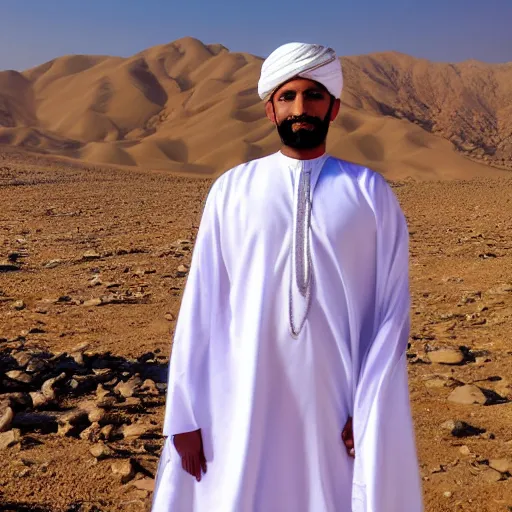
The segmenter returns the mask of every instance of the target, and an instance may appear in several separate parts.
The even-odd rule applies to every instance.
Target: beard
[[[295,116],[284,120],[277,125],[277,130],[283,144],[289,147],[300,150],[317,148],[325,142],[329,128],[332,105],[332,103],[324,119],[303,114],[299,116]],[[296,123],[306,123],[312,126],[310,129],[300,128],[294,131],[293,126]]]

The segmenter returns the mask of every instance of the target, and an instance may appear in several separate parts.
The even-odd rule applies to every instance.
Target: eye
[[[307,91],[307,96],[309,99],[320,100],[324,98],[324,96],[323,92],[316,90],[310,90],[312,91]]]
[[[280,95],[279,100],[280,101],[292,101],[295,99],[296,95],[296,93],[292,91],[287,91]]]

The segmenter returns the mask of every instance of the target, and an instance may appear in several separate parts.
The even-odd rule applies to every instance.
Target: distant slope
[[[204,174],[218,174],[243,161],[259,157],[279,149],[279,142],[275,130],[266,118],[256,90],[262,59],[248,54],[232,53],[221,45],[205,45],[196,39],[186,38],[151,48],[129,58],[77,55],[61,57],[21,73],[10,71],[0,72],[0,143],[97,163],[126,165]],[[457,65],[438,64],[394,53],[342,58],[345,80],[342,111],[329,136],[329,151],[336,156],[367,165],[391,177],[438,178],[456,178],[495,173],[488,165],[512,169],[512,64],[496,65],[468,62]]]

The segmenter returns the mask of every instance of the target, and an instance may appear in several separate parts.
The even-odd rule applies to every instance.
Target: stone
[[[1,408],[0,409],[0,433],[5,432],[10,429],[11,424],[14,417],[13,409],[9,406]]]
[[[482,405],[486,403],[487,399],[481,389],[474,385],[465,385],[456,388],[452,391],[448,397],[448,400],[455,403],[468,405],[473,404],[480,404]]]
[[[23,300],[17,300],[12,304],[12,308],[15,310],[20,311],[24,309],[25,309],[26,306]]]
[[[7,449],[21,442],[21,434],[19,429],[13,429],[6,432],[0,433],[0,451]]]
[[[82,259],[85,260],[89,261],[101,258],[101,256],[97,251],[93,250],[88,250],[83,254]]]
[[[113,450],[108,446],[101,442],[93,444],[90,448],[90,453],[97,459],[101,459],[99,460],[113,456],[114,454]]]
[[[139,389],[142,392],[149,395],[158,396],[160,393],[154,381],[150,379],[146,379],[141,385]]]
[[[54,384],[66,378],[66,373],[62,372],[61,374],[53,378],[46,380],[41,387],[41,391],[45,397],[52,400],[55,399],[56,395],[54,388],[53,389]]]
[[[111,468],[113,473],[119,477],[120,477],[122,483],[124,484],[130,481],[135,475],[135,471],[131,460],[123,460],[121,461],[117,461],[112,464]]]
[[[462,363],[464,360],[464,355],[460,350],[447,348],[448,349],[441,349],[429,352],[428,355],[429,360],[433,363],[445,364],[450,365],[456,365]]]
[[[502,479],[502,474],[494,469],[490,468],[485,470],[480,474],[480,478],[484,481],[490,483],[498,482],[498,481]]]
[[[149,492],[153,492],[154,490],[155,484],[155,480],[151,478],[144,478],[133,481],[131,485],[136,488],[142,490],[148,491]]]
[[[38,408],[43,407],[52,401],[51,400],[51,399],[45,396],[43,393],[39,392],[30,392],[29,395],[32,401],[32,405],[34,408]]]
[[[99,275],[95,275],[89,282],[89,285],[90,287],[99,286],[102,284],[102,281]]]
[[[446,386],[447,380],[442,378],[436,377],[434,378],[430,378],[426,380],[424,384],[428,388],[442,388]]]
[[[18,352],[10,355],[16,360],[16,361],[19,367],[24,368],[30,363],[32,356],[30,353],[23,351],[22,352]]]
[[[44,264],[44,267],[48,269],[51,269],[56,267],[62,263],[62,260],[60,259],[53,259]]]
[[[508,459],[493,459],[489,461],[489,467],[501,473],[506,473],[512,470],[512,461]]]
[[[102,304],[102,302],[101,298],[92,298],[94,299],[90,299],[83,302],[83,306],[87,307],[98,306]]]
[[[466,437],[477,436],[486,432],[486,430],[471,425],[463,421],[455,421],[452,429],[451,433],[454,437],[461,438]]]
[[[125,398],[132,397],[138,387],[141,383],[141,378],[137,376],[132,376],[128,381],[119,383],[114,387],[115,391]]]
[[[114,432],[114,427],[112,424],[108,424],[104,426],[103,426],[100,431],[100,438],[101,438],[107,441],[111,439]]]
[[[142,437],[143,435],[152,430],[154,430],[154,427],[150,425],[138,424],[133,424],[129,425],[124,425],[121,431],[125,439],[133,439]]]
[[[22,371],[18,370],[13,370],[5,373],[6,376],[10,379],[20,383],[28,384],[33,381],[33,376]]]
[[[164,316],[164,317],[167,321],[171,322],[175,320],[175,315],[171,313],[166,313]]]
[[[183,265],[179,265],[177,269],[177,277],[184,277],[187,275],[189,270],[187,266]]]
[[[96,442],[99,438],[101,430],[99,423],[92,423],[90,426],[83,430],[80,434],[80,438],[83,440],[91,441],[92,442]]]
[[[443,494],[444,497],[447,498],[451,498],[452,496],[452,492],[448,491],[445,491]]]
[[[468,456],[472,453],[471,452],[468,446],[464,445],[459,448],[459,452],[464,456]]]

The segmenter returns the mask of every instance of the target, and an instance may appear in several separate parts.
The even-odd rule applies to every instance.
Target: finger
[[[207,467],[206,460],[203,453],[201,460],[201,468],[204,474],[205,473],[207,472]]]

